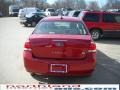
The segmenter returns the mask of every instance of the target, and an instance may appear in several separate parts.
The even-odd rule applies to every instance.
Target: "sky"
[[[56,0],[48,0],[46,1],[50,4],[53,4]]]
[[[100,6],[105,5],[105,4],[107,0],[85,0],[86,2],[87,3],[91,1],[97,1],[99,5]],[[53,4],[56,0],[48,0],[46,1],[50,4]]]

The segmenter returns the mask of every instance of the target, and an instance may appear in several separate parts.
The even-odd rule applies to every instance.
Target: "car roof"
[[[108,14],[120,14],[119,12],[114,12],[102,11],[91,11],[87,10],[89,11],[85,10],[87,11],[81,11],[84,13],[95,13],[102,14],[100,13],[105,14],[105,13]]]
[[[41,21],[70,21],[73,22],[71,21],[76,22],[83,21],[79,18],[73,17],[62,16],[62,19],[61,16],[48,16],[50,17],[46,17]]]

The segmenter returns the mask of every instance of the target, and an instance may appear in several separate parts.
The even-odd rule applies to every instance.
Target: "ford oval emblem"
[[[62,42],[55,42],[55,46],[59,47],[63,47],[64,45],[64,43]]]

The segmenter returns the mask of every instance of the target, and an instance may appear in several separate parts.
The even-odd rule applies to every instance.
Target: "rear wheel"
[[[26,27],[29,25],[26,23],[23,25]]]
[[[32,75],[30,76],[35,76],[37,74],[33,73],[29,73]]]
[[[95,29],[91,31],[90,30],[91,35],[94,40],[96,40],[100,39],[101,35],[101,32],[99,30]]]
[[[47,78],[49,76],[45,76],[40,74],[33,73],[31,73],[29,74],[33,77],[38,77]]]

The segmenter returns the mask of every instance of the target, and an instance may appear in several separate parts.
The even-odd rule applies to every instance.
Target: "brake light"
[[[93,42],[91,42],[88,52],[91,53],[97,52],[96,51],[96,44]]]
[[[31,51],[30,44],[30,42],[28,41],[26,41],[24,46],[24,50]]]

